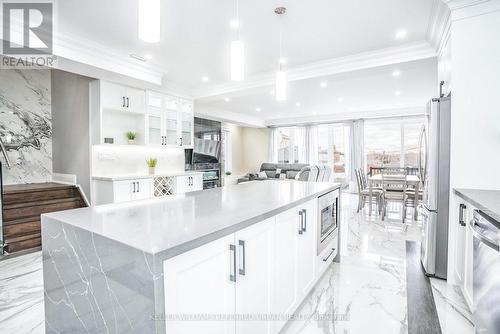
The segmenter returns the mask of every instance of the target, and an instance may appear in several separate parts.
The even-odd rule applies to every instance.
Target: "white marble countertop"
[[[487,215],[496,220],[500,222],[500,190],[491,190],[469,189],[454,189],[455,194],[456,194],[464,199],[469,202]]]
[[[42,223],[51,219],[83,229],[154,255],[158,255],[165,259],[172,257],[276,215],[286,210],[341,187],[339,183],[317,183],[294,181],[258,181],[201,191],[155,199],[91,207],[46,214],[42,215]]]
[[[135,179],[144,179],[157,177],[174,176],[190,175],[199,174],[203,174],[203,171],[178,171],[176,172],[160,172],[153,175],[145,174],[128,174],[118,175],[92,176],[92,179],[96,180],[107,181],[119,181]]]

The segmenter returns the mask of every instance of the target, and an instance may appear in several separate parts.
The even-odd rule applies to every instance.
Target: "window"
[[[232,171],[232,146],[231,133],[229,129],[223,129],[222,132],[222,156],[223,168],[224,172],[231,171]]]
[[[305,129],[302,127],[295,127],[291,128],[278,128],[277,131],[278,140],[277,144],[278,148],[278,152],[277,163],[304,163],[306,159],[306,152]]]
[[[365,121],[364,138],[365,159],[368,172],[371,167],[417,167],[418,143],[421,128],[424,123],[424,119],[412,119],[408,120],[396,119],[398,120],[369,121]]]
[[[291,132],[289,128],[281,128],[279,129],[278,130],[278,163],[290,163],[291,156],[290,151],[291,153],[291,136],[290,134]]]

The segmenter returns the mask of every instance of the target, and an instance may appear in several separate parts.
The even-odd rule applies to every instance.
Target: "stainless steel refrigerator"
[[[419,174],[423,184],[423,200],[419,207],[423,225],[421,247],[421,262],[427,275],[446,279],[447,275],[448,241],[449,210],[450,140],[450,128],[451,96],[432,100],[427,104],[427,124],[423,127],[419,143]]]

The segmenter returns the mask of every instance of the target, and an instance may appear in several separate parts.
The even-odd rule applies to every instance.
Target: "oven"
[[[338,236],[339,217],[340,193],[338,189],[318,197],[318,241],[317,254],[319,255],[330,244],[333,239]]]

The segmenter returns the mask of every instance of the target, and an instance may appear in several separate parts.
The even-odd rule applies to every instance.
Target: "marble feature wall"
[[[155,321],[155,286],[158,281],[162,282],[162,275],[156,275],[153,256],[133,248],[70,225],[62,223],[51,218],[43,217],[42,231],[43,257],[43,271],[46,333],[157,333],[156,326],[164,326],[163,322]]]
[[[50,70],[0,70],[0,136],[3,141],[12,164],[12,169],[3,168],[3,178],[4,184],[12,184],[46,182],[51,180],[52,168],[52,132],[51,109],[51,95],[50,91],[51,83]],[[2,155],[0,161],[5,162]]]

